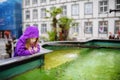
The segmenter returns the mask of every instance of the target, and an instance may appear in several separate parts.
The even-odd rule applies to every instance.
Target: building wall
[[[79,23],[79,31],[76,36],[73,33],[71,28],[70,31],[70,35],[71,35],[79,40],[79,39],[90,38],[108,38],[109,34],[109,32],[113,32],[111,33],[115,34],[115,22],[116,20],[120,20],[120,12],[116,12],[115,14],[115,12],[109,13],[109,10],[112,9],[116,9],[115,6],[115,0],[107,0],[108,2],[108,8],[107,12],[101,14],[99,11],[99,6],[100,8],[99,1],[104,1],[102,0],[56,0],[54,1],[46,0],[46,2],[44,3],[39,2],[42,0],[38,0],[37,4],[32,5],[32,0],[30,0],[30,5],[26,6],[25,4],[25,0],[23,0],[23,32],[26,28],[26,25],[29,24],[29,25],[38,24],[38,27],[40,31],[40,35],[47,35],[47,33],[41,33],[41,26],[42,28],[41,24],[43,24],[43,23],[47,25],[47,30],[51,30],[51,24],[50,26],[51,22],[50,19],[41,18],[41,8],[47,8],[45,9],[50,10],[50,7],[59,7],[64,5],[67,6],[67,13],[66,15],[71,18],[74,18],[75,20],[75,22]],[[99,27],[100,29],[99,22],[101,21],[108,21],[108,29],[107,33],[103,34],[100,34],[99,31]],[[85,31],[85,22],[89,22],[87,21],[92,22],[92,33],[90,34],[86,34]],[[75,4],[78,4],[79,6],[79,15],[75,16],[72,16],[72,11],[70,10],[72,10],[71,6]],[[89,4],[87,3],[92,3],[92,12],[93,10],[92,14],[87,14],[86,16],[85,11],[85,4]],[[37,9],[38,11],[38,19],[32,19],[33,15],[33,9]],[[27,20],[25,19],[26,15],[25,11],[27,10],[30,10],[30,19]],[[48,12],[46,15],[49,16]]]

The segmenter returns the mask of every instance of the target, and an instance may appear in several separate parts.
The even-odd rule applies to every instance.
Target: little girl
[[[21,37],[19,39],[16,45],[14,56],[22,56],[31,55],[39,52],[40,51],[40,47],[38,43],[39,33],[39,31],[37,27],[33,26],[29,26],[25,31]]]

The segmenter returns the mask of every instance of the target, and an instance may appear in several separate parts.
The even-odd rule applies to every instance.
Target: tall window
[[[99,13],[104,13],[108,11],[108,0],[101,0],[103,1],[99,1]]]
[[[38,2],[38,0],[32,0],[32,4],[37,4]]]
[[[30,5],[30,0],[25,0],[25,4],[26,6]]]
[[[38,27],[38,24],[33,24],[33,26]]]
[[[65,6],[61,6],[62,10],[62,15],[65,16],[67,15],[67,7]]]
[[[47,25],[45,24],[41,24],[41,33],[46,33],[47,31]]]
[[[89,2],[90,3],[86,3],[85,6],[85,14],[88,15],[93,13],[93,4]]]
[[[41,11],[41,18],[45,18],[46,16],[46,8],[42,8]]]
[[[33,11],[33,19],[37,19],[38,17],[38,11],[39,10],[35,9]]]
[[[116,0],[116,9],[120,9],[120,0]]]
[[[72,32],[75,33],[79,33],[79,23],[75,23],[75,24],[72,28]]]
[[[115,32],[117,35],[118,31],[120,31],[120,20],[116,21],[115,22]]]
[[[73,4],[72,7],[72,16],[78,16],[79,14],[79,5],[77,4]]]
[[[47,1],[45,0],[40,0],[41,3],[45,3]]]
[[[30,11],[28,10],[25,12],[26,16],[26,20],[29,19],[30,19]]]
[[[100,34],[107,34],[108,30],[108,21],[100,21],[99,24],[99,29],[98,29]]]
[[[93,30],[91,29],[93,29],[92,26],[93,28],[92,22],[85,22],[85,33],[90,34],[91,34]]]

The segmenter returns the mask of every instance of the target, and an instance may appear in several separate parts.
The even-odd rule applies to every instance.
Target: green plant
[[[46,13],[47,11],[50,15],[51,16],[46,18],[52,18],[52,22],[53,30],[55,34],[54,37],[55,35],[55,40],[57,40],[57,28],[56,30],[57,26],[57,22],[58,22],[57,18],[56,18],[58,14],[62,13],[62,9],[60,8],[53,7],[52,10],[46,10]]]
[[[49,37],[49,41],[54,41],[55,39],[55,32],[53,31],[49,31],[47,32]]]
[[[40,39],[40,41],[48,41],[48,38],[44,36],[41,36]]]
[[[73,19],[71,18],[69,18],[65,16],[63,17],[61,17],[58,21],[59,26],[61,29],[62,38],[63,40],[67,40],[69,31],[70,25],[73,25],[72,21],[73,23]],[[60,37],[61,37],[61,36],[60,35]]]

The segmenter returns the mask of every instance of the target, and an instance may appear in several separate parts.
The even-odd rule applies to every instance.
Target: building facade
[[[38,27],[40,32],[41,37],[42,36],[46,36],[47,35],[47,31],[50,31],[51,29],[51,20],[44,17],[49,16],[49,13],[46,13],[46,10],[50,10],[53,7],[61,7],[63,10],[62,14],[63,16],[67,16],[71,18],[75,19],[76,24],[73,28],[72,25],[69,32],[69,34],[71,38],[75,38],[79,40],[79,39],[94,38],[108,38],[110,32],[113,34],[117,34],[120,29],[120,12],[113,12],[109,13],[110,9],[120,9],[120,0],[23,0],[23,5],[22,9],[23,15],[23,31],[26,30],[24,29],[30,25],[34,25]]]
[[[22,8],[21,3],[22,5],[21,0],[13,0],[15,1],[11,0],[5,0],[5,1],[0,3],[0,38],[5,38],[5,34],[7,34],[11,37],[19,38],[21,36],[22,32]]]

